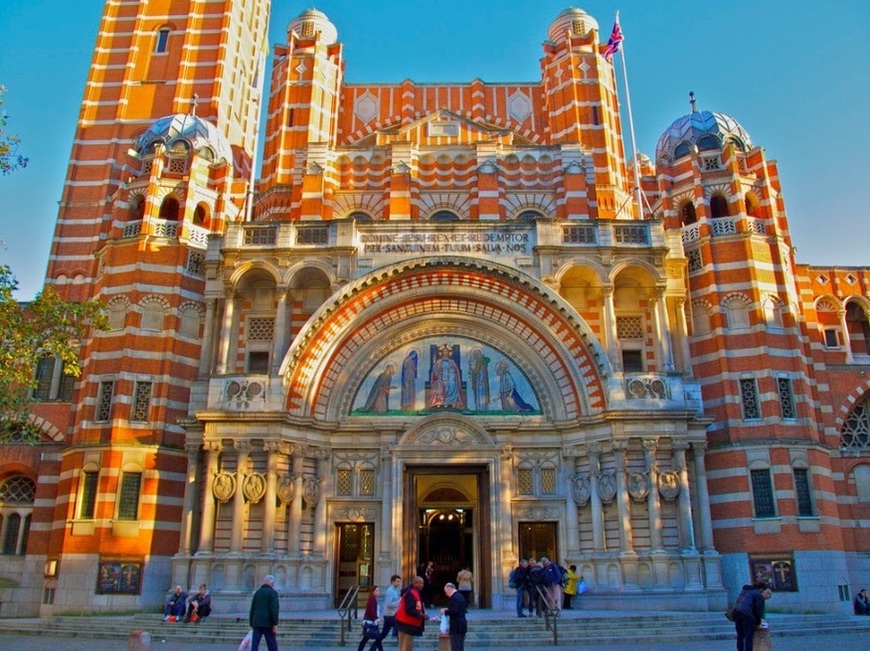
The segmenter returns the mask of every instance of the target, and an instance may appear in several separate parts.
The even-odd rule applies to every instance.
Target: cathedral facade
[[[269,0],[154,3],[117,0],[106,4],[74,142],[46,280],[68,300],[101,299],[108,310],[109,328],[80,343],[83,375],[74,382],[51,357],[39,364],[36,419],[45,432],[41,444],[0,449],[0,595],[4,617],[158,609],[171,586],[208,584],[218,610],[242,612],[263,575],[273,573],[285,608],[333,608],[353,586],[385,585],[394,572],[410,579],[425,560],[436,562],[436,586],[471,566],[477,606],[508,610],[514,601],[506,577],[520,559],[546,557],[578,568],[599,608],[693,610],[721,610],[746,582],[763,578],[777,593],[778,609],[848,612],[852,592],[870,579],[870,472],[868,268],[812,268],[795,261],[776,164],[733,117],[695,107],[663,130],[653,158],[626,159],[615,72],[595,18],[577,8],[558,14],[543,38],[540,79],[524,83],[350,84],[337,27],[321,11],[307,10],[288,24],[286,42],[273,48],[270,79],[263,78]]]

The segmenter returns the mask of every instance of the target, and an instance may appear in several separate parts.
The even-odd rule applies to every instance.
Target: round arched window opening
[[[680,218],[683,226],[689,225],[695,223],[697,219],[695,208],[691,201],[687,201],[680,207]]]
[[[517,220],[522,221],[533,221],[545,218],[545,215],[538,211],[532,210],[524,211],[518,215]]]
[[[711,196],[710,205],[711,216],[714,218],[729,217],[729,208],[727,199],[723,196],[719,194]]]
[[[430,217],[430,221],[440,223],[446,223],[459,221],[460,219],[458,215],[450,211],[443,210],[435,213]]]
[[[159,213],[159,218],[162,219],[172,221],[177,221],[179,217],[180,205],[177,199],[173,196],[168,196],[162,202]]]

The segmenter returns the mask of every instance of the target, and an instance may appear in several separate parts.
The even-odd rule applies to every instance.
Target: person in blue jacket
[[[753,651],[753,642],[755,630],[761,623],[765,610],[765,600],[762,592],[767,586],[762,582],[758,582],[753,585],[744,585],[735,604],[735,627],[737,635],[737,643],[736,647],[738,651]]]

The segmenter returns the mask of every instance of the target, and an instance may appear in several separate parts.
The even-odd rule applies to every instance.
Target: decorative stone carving
[[[440,427],[434,428],[420,435],[417,440],[418,442],[433,445],[446,445],[457,446],[466,445],[472,441],[466,432],[457,429],[456,427],[449,425],[445,425]]]
[[[545,506],[532,506],[524,509],[518,509],[518,514],[521,519],[532,521],[540,521],[553,520],[561,517],[561,513],[556,508]]]
[[[667,501],[674,501],[679,494],[680,490],[680,482],[679,473],[675,471],[666,471],[658,473],[658,486],[660,495]]]
[[[651,482],[648,472],[628,472],[627,479],[628,492],[632,499],[637,502],[641,502],[647,498],[651,488]]]
[[[669,395],[667,384],[659,378],[651,377],[636,377],[629,380],[627,384],[627,395],[632,398],[639,399],[667,399]]]
[[[225,503],[229,501],[234,495],[236,490],[237,482],[233,473],[225,472],[221,472],[215,475],[212,486],[212,490],[213,494],[218,501]]]
[[[615,473],[600,473],[598,476],[598,492],[601,499],[602,503],[610,503],[614,498],[617,491],[616,478]]]
[[[334,512],[335,519],[355,522],[372,521],[376,519],[377,515],[377,511],[375,509],[365,508],[359,508],[350,507],[346,508],[338,509]]]
[[[295,490],[294,483],[294,478],[289,475],[284,477],[279,481],[276,492],[279,499],[283,505],[288,505],[292,503]]]
[[[246,475],[243,484],[243,493],[250,503],[258,503],[264,497],[266,489],[266,476],[262,473],[253,473]]]
[[[589,477],[576,476],[572,482],[572,490],[575,503],[579,506],[585,506],[591,497],[591,487]]]
[[[317,505],[320,495],[320,482],[317,478],[309,477],[305,477],[303,480],[303,499],[306,505],[311,508]]]
[[[233,409],[238,411],[249,410],[255,401],[261,402],[265,402],[266,394],[266,390],[263,381],[256,379],[240,379],[227,380],[224,387],[224,397],[228,404],[228,409]]]

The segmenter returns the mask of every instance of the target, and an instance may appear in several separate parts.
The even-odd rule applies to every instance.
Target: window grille
[[[518,492],[522,495],[531,495],[534,493],[533,480],[533,474],[531,469],[518,469],[517,474]]]
[[[812,517],[814,514],[811,496],[810,483],[807,469],[795,468],[794,473],[795,491],[798,511],[797,515],[800,517]]]
[[[248,341],[272,341],[274,334],[274,318],[251,318],[248,323],[247,338]]]
[[[93,519],[95,515],[95,511],[98,483],[98,473],[94,471],[86,471],[82,473],[82,485],[79,517],[83,519]]]
[[[644,335],[643,330],[643,324],[642,317],[638,316],[620,316],[616,318],[617,328],[617,338],[622,340],[627,339],[643,339]]]
[[[841,432],[840,445],[840,449],[847,450],[860,451],[870,449],[870,415],[867,408],[868,400],[866,399],[861,402],[856,404],[846,419]]]
[[[541,471],[541,493],[547,495],[554,495],[556,492],[556,468],[543,468]]]
[[[22,475],[14,475],[0,485],[0,503],[11,504],[33,504],[35,497],[35,485],[32,480]]]
[[[138,511],[142,474],[137,472],[125,472],[122,477],[119,499],[118,512],[118,520],[134,520],[138,519]]]
[[[204,271],[205,261],[205,254],[200,251],[190,251],[188,255],[187,266],[187,270],[192,274],[200,276],[204,276],[205,270]]]
[[[703,158],[703,166],[705,171],[708,171],[721,169],[721,165],[720,160],[718,156],[711,157],[707,157]]]
[[[371,496],[375,494],[375,473],[373,469],[365,469],[360,471],[360,487],[359,491],[360,495]]]
[[[782,419],[796,419],[796,414],[791,379],[787,378],[777,378],[777,385],[781,410]]]
[[[55,358],[52,356],[45,356],[40,359],[37,364],[36,375],[37,386],[34,392],[34,399],[38,401],[46,401],[51,399],[51,387],[54,374]]]
[[[623,371],[629,373],[640,373],[644,371],[643,354],[641,350],[623,350],[621,355],[622,359]]]
[[[112,403],[113,399],[114,381],[99,382],[98,397],[96,411],[95,420],[99,422],[104,422],[109,420],[111,416]]]
[[[314,22],[312,21],[306,21],[302,23],[301,30],[301,36],[304,38],[310,38],[314,36],[315,31]]]
[[[135,386],[132,411],[131,417],[131,421],[143,422],[148,420],[150,403],[153,385],[152,382],[137,382]]]
[[[296,243],[299,245],[324,245],[328,244],[329,238],[329,234],[328,227],[323,226],[306,226],[298,227],[296,233]]]
[[[244,232],[244,244],[252,246],[264,246],[275,245],[277,238],[277,227],[271,226],[265,226],[245,227]]]
[[[736,234],[737,231],[736,226],[736,221],[733,219],[729,219],[724,217],[715,220],[711,222],[711,231],[713,236],[718,236]]]
[[[348,469],[339,469],[336,474],[336,493],[339,495],[348,496],[352,494],[352,471]]]
[[[743,412],[743,417],[745,420],[760,419],[761,417],[756,384],[754,379],[740,379],[740,393]]]
[[[572,22],[572,30],[575,35],[586,35],[586,27],[585,22],[581,19],[573,19]]]
[[[563,228],[563,244],[595,244],[597,240],[597,231],[594,225],[578,225]]]
[[[187,163],[186,159],[182,158],[170,158],[167,172],[178,174],[184,174],[187,170]]]
[[[649,244],[649,238],[647,225],[643,224],[619,224],[614,226],[614,238],[616,243],[621,244],[645,245]]]
[[[60,385],[58,391],[57,399],[63,401],[69,401],[72,399],[72,395],[76,379],[74,376],[64,372],[61,376],[60,381]]]
[[[751,479],[754,505],[756,518],[767,518],[776,517],[775,505],[771,478],[769,469],[751,470]]]
[[[702,255],[699,249],[687,251],[688,267],[689,273],[696,273],[702,271],[703,269]]]

